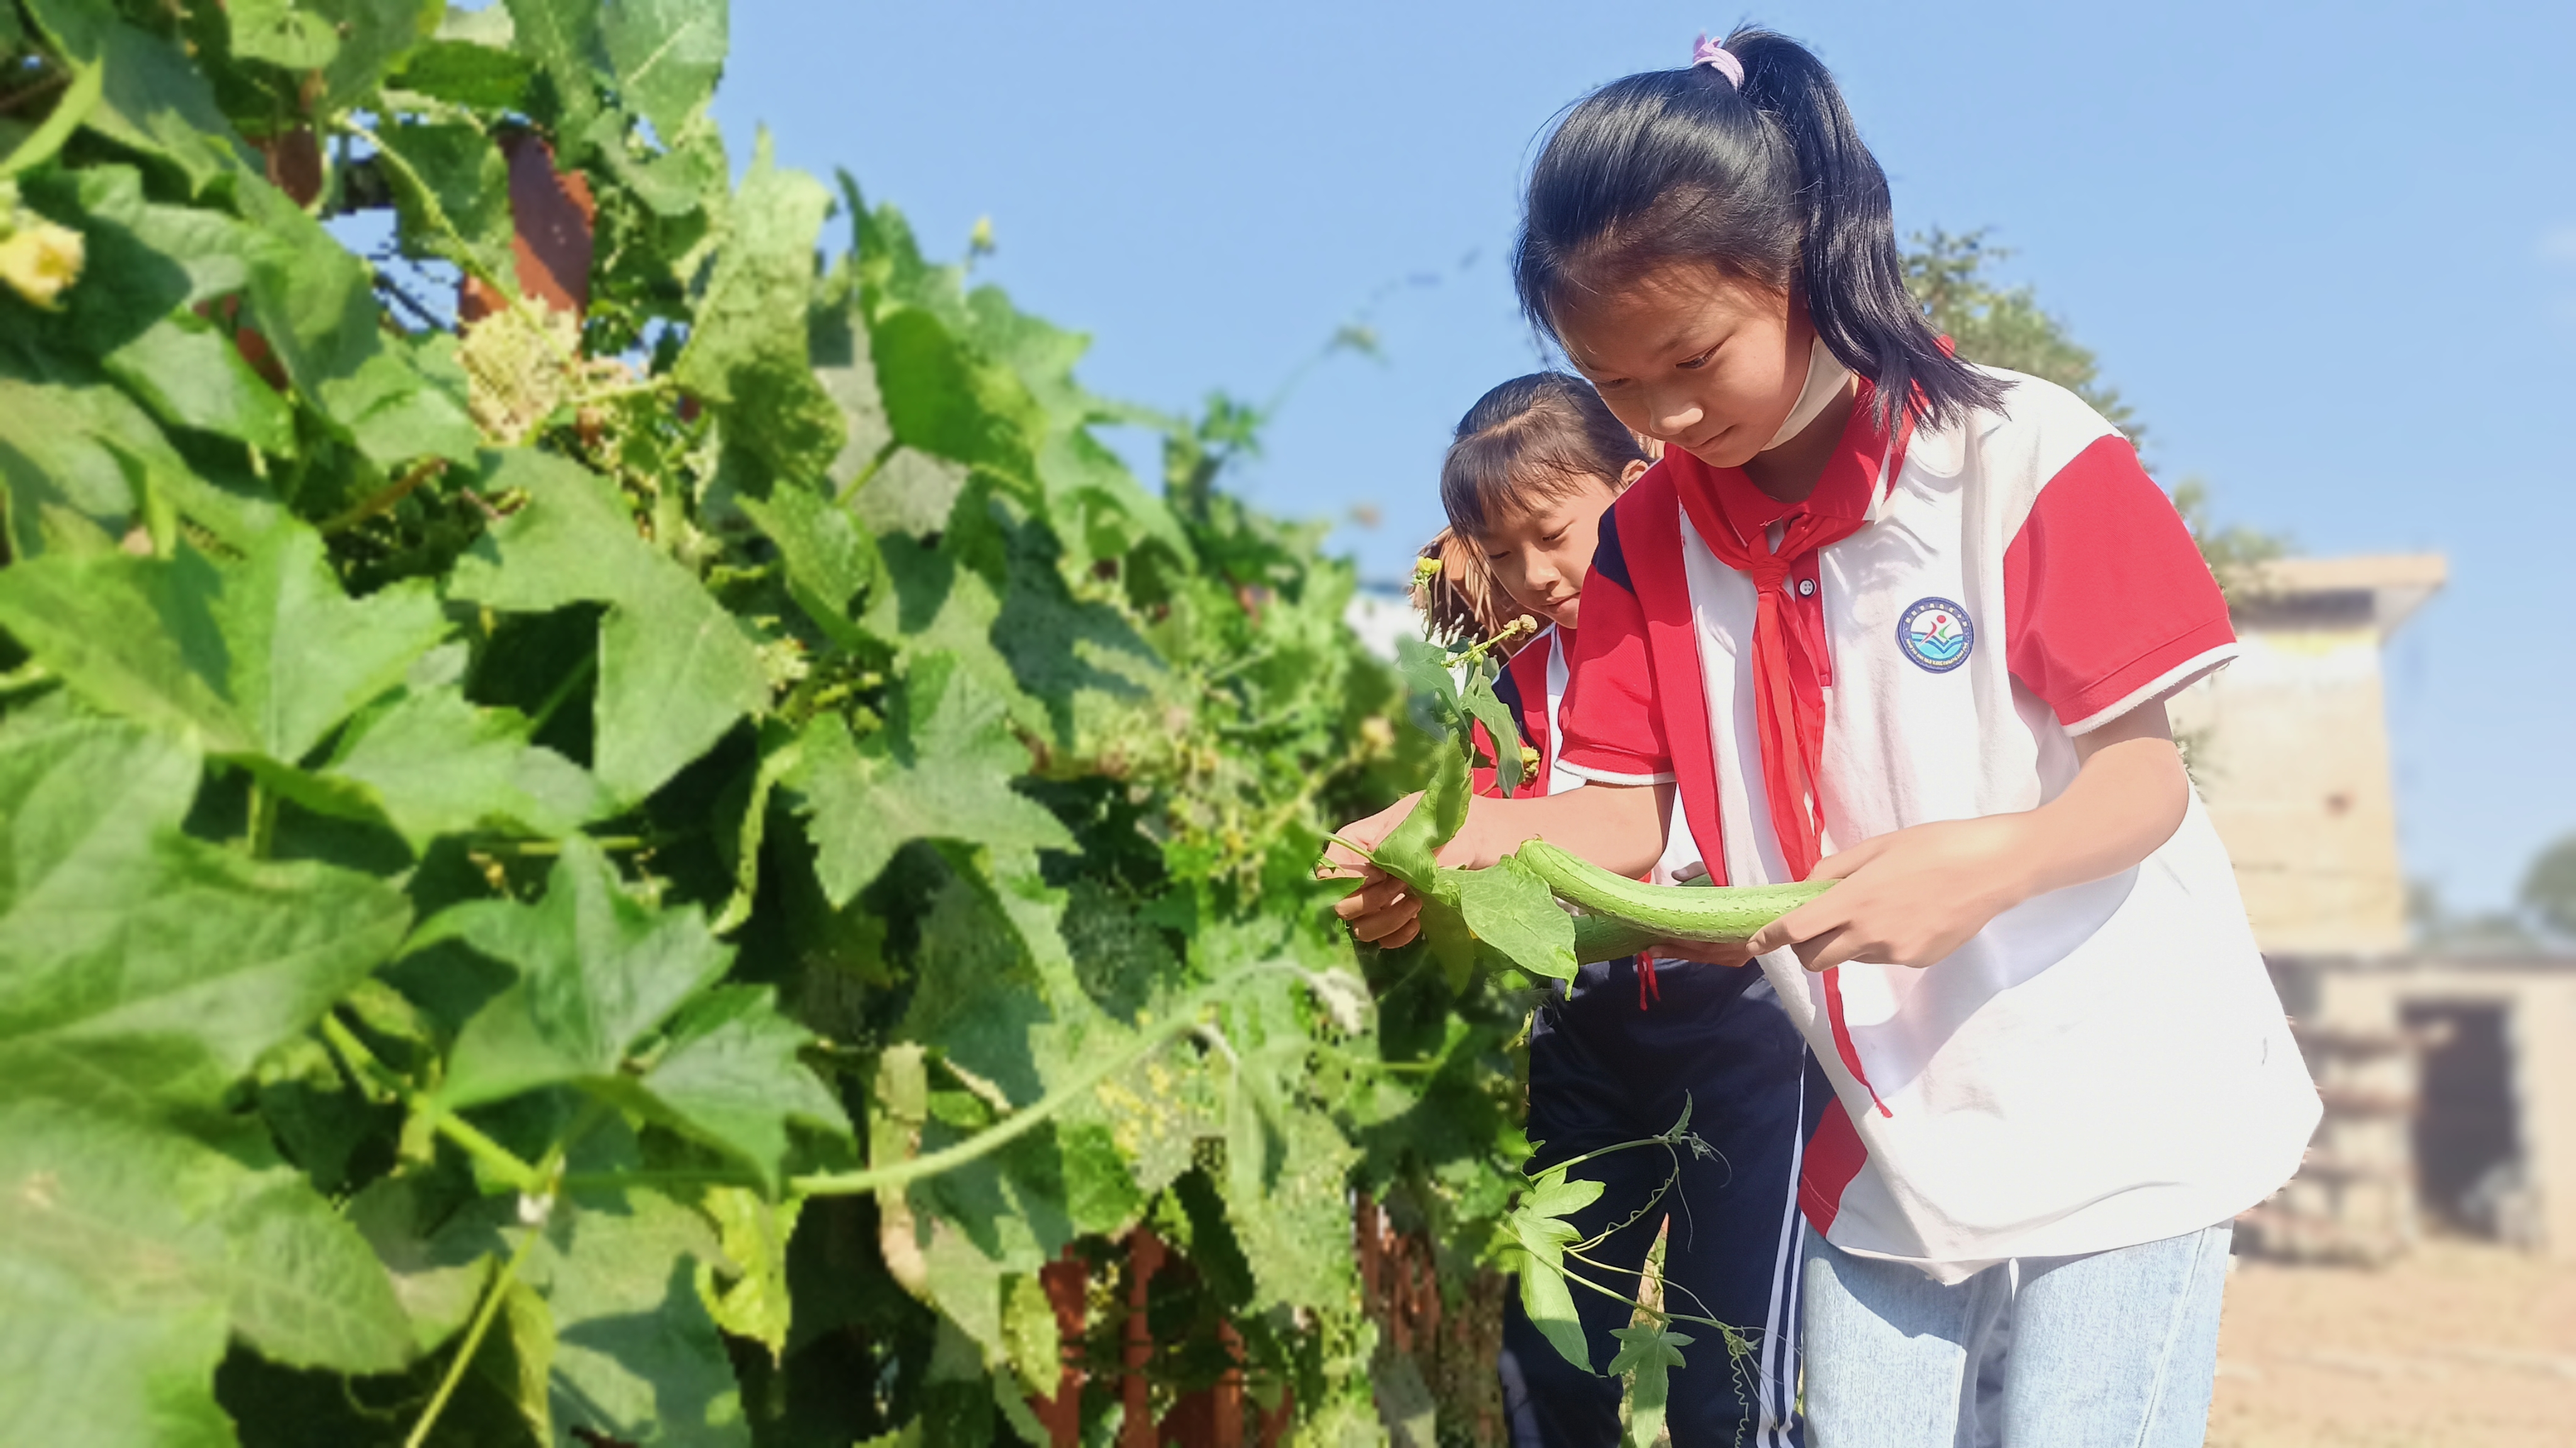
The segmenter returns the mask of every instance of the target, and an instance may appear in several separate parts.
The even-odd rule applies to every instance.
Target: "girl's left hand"
[[[1916,826],[1867,840],[1822,861],[1809,878],[1841,881],[1836,887],[1766,926],[1748,945],[1754,955],[1793,944],[1806,969],[1820,971],[1851,962],[1929,967],[1951,954],[1998,914],[2028,897],[2028,815],[2001,815]]]

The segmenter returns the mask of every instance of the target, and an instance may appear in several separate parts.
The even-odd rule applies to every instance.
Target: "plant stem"
[[[434,1105],[422,1107],[415,1097],[413,1105],[429,1116],[433,1129],[453,1142],[473,1157],[495,1176],[523,1194],[534,1194],[542,1182],[542,1170],[527,1164],[515,1154],[456,1114]]]
[[[54,674],[40,662],[31,660],[16,669],[0,675],[0,697],[40,688],[55,682]]]
[[[433,1129],[459,1146],[495,1176],[522,1193],[534,1193],[544,1182],[540,1171],[460,1117],[436,1105],[424,1105],[397,1072],[386,1066],[340,1018],[333,1012],[323,1016],[320,1027],[327,1042],[336,1049],[354,1073],[390,1092],[410,1109],[428,1115]]]
[[[692,830],[675,830],[640,835],[596,836],[589,838],[593,845],[606,852],[630,852],[644,850],[696,837],[704,832]],[[522,857],[540,858],[558,856],[562,850],[562,841],[558,839],[503,839],[479,844],[478,849],[503,850]]]
[[[423,460],[404,474],[342,513],[322,523],[318,530],[327,536],[342,532],[369,518],[387,511],[431,478],[444,471],[447,465],[444,458],[432,457]]]
[[[1564,1279],[1626,1304],[1635,1309],[1647,1311],[1669,1322],[1688,1322],[1736,1333],[1748,1331],[1709,1317],[1649,1307],[1641,1299],[1633,1298],[1560,1267],[1557,1272]],[[1533,1256],[1532,1267],[1539,1266]]]
[[[483,1302],[439,1388],[406,1442],[405,1448],[420,1448],[456,1389],[529,1252],[544,1233],[546,1223],[563,1190],[563,1162],[573,1146],[612,1111],[608,1103],[594,1098],[587,1103],[565,1134],[550,1147],[541,1162],[530,1173],[533,1185],[522,1190],[523,1208],[526,1199],[536,1198],[542,1206],[515,1250],[490,1285]]]
[[[1663,1146],[1670,1148],[1672,1144],[1666,1137],[1657,1136],[1619,1143],[1587,1152],[1547,1168],[1548,1171],[1562,1171],[1592,1160],[1618,1151],[1645,1146]]]
[[[665,1168],[635,1171],[589,1172],[568,1172],[561,1178],[561,1184],[567,1191],[603,1188],[643,1187],[683,1187],[715,1185],[761,1186],[761,1178],[749,1169],[718,1167],[699,1168]]]
[[[581,660],[551,692],[531,718],[527,738],[534,740],[572,696],[595,672],[597,665],[596,651],[584,655]]]
[[[269,855],[273,838],[278,798],[254,778],[250,785],[244,847],[251,859],[265,859]]]
[[[457,1352],[434,1395],[405,1442],[405,1448],[421,1448],[462,1379],[527,1256],[545,1231],[542,1223],[528,1227],[515,1250],[495,1276]]]
[[[105,69],[103,61],[85,66],[65,61],[70,88],[55,105],[47,118],[0,162],[0,178],[19,174],[53,157],[76,130],[101,97]],[[50,84],[40,82],[8,98],[7,108],[12,110]]]

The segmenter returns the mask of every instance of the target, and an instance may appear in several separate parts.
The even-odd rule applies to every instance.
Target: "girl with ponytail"
[[[1675,826],[1687,830],[1718,883],[1838,882],[1745,948],[1810,1046],[1830,1098],[1801,1155],[1806,1432],[1817,1445],[2198,1444],[2204,1435],[2231,1222],[2296,1172],[2319,1104],[2247,925],[2229,862],[2172,744],[2163,701],[2237,654],[2227,607],[2183,525],[2117,430],[2061,387],[1956,359],[1904,291],[1886,182],[1826,69],[1794,40],[1748,28],[1698,49],[1690,66],[1614,81],[1567,112],[1532,169],[1514,270],[1522,305],[1623,423],[1667,450],[1603,517],[1559,719],[1558,766],[1587,784],[1542,798],[1478,799],[1440,863],[1477,869],[1540,837],[1620,872],[1644,875]],[[1400,884],[1344,857],[1362,883],[1339,908],[1360,938],[1398,945],[1418,928]],[[1402,818],[1402,806],[1342,832],[1371,845]]]

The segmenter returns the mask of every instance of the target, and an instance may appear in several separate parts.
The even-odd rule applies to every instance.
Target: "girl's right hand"
[[[1419,933],[1420,900],[1410,895],[1403,884],[1337,841],[1329,845],[1318,875],[1323,878],[1356,878],[1362,883],[1335,907],[1335,913],[1348,922],[1356,939],[1392,949],[1408,943]],[[1408,815],[1420,797],[1419,793],[1404,797],[1386,810],[1342,827],[1336,834],[1373,851]]]

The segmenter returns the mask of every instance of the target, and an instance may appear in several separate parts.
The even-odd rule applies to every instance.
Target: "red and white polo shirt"
[[[1510,712],[1525,744],[1540,756],[1540,768],[1520,789],[1522,795],[1562,793],[1585,784],[1586,776],[1566,769],[1562,763],[1560,715],[1571,677],[1570,662],[1577,632],[1550,624],[1512,655],[1495,681],[1494,691]],[[1699,846],[1677,816],[1669,833],[1665,851],[1646,878],[1657,884],[1673,884],[1682,872],[1701,864]],[[1494,769],[1478,768],[1473,775],[1474,791],[1480,795],[1501,796]],[[1490,755],[1493,746],[1480,724],[1472,729],[1477,746]]]
[[[1760,962],[1838,1091],[1801,1164],[1801,1203],[1813,1226],[1845,1251],[1910,1262],[1946,1282],[2010,1257],[2085,1254],[2206,1228],[2256,1203],[2294,1174],[2321,1107],[2254,943],[2226,854],[2196,794],[2174,837],[2132,871],[2025,901],[1935,966],[1840,966],[1837,993],[1783,949]],[[1859,406],[1806,509],[1866,522],[1791,571],[1787,615],[1826,707],[1817,803],[1826,851],[1912,825],[2033,809],[2062,791],[2078,770],[2072,739],[2229,661],[2237,651],[2225,604],[2185,527],[2117,431],[2067,390],[2016,373],[1995,373],[2012,387],[2002,408],[1892,444]],[[1757,741],[1751,669],[1755,585],[1712,553],[1681,504],[1681,469],[1747,537],[1791,512],[1745,478],[1674,451],[1626,492],[1604,519],[1559,723],[1561,769],[1603,783],[1675,782],[1683,816],[1712,872],[1741,885],[1782,880]]]
[[[1558,770],[1559,711],[1569,680],[1569,647],[1573,634],[1552,624],[1544,627],[1509,657],[1494,683],[1494,692],[1510,712],[1526,746],[1537,754],[1541,762],[1537,774],[1523,781],[1522,793],[1551,794],[1580,786],[1585,780]],[[1490,770],[1479,769],[1474,781],[1477,794],[1499,795],[1501,791]],[[1480,725],[1473,730],[1478,747],[1490,752],[1494,746]]]

